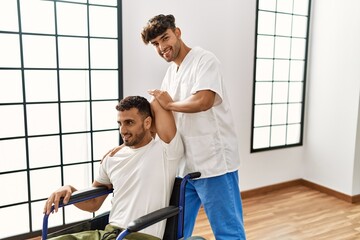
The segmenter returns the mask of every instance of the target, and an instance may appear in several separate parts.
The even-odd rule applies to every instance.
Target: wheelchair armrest
[[[59,207],[63,207],[66,205],[74,204],[80,202],[94,198],[111,193],[112,191],[113,193],[113,189],[108,189],[108,188],[104,186],[102,187],[90,187],[85,189],[79,190],[73,193],[72,194],[70,198],[68,203],[66,204],[63,203],[63,198],[61,198],[59,203]],[[48,225],[48,219],[49,215],[45,214],[44,213],[42,232],[42,239],[45,240],[47,239]],[[51,209],[51,213],[54,209],[54,204]]]
[[[91,187],[80,190],[73,192],[70,198],[68,203],[65,205],[68,205],[80,202],[94,198],[114,192],[113,191],[113,189],[108,189],[107,187],[103,186],[101,187]],[[64,206],[63,202],[63,198],[61,198],[59,204],[59,206]]]
[[[150,213],[139,218],[129,223],[127,229],[131,232],[137,232],[147,227],[163,220],[171,217],[177,215],[179,211],[179,207],[173,206],[169,206],[164,208],[163,208]]]

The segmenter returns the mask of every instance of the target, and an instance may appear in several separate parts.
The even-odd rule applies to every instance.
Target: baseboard
[[[241,190],[241,195],[242,199],[244,199],[252,197],[266,194],[271,192],[289,187],[300,185],[301,185],[302,179],[298,179],[290,181],[289,181],[271,185],[250,190],[242,191]]]
[[[305,186],[307,187],[337,198],[345,201],[351,203],[356,203],[360,202],[360,194],[358,195],[351,196],[320,185],[304,179],[297,179],[295,180],[289,181],[281,183],[271,185],[263,187],[250,190],[242,191],[241,192],[242,199],[250,198],[251,197],[263,195],[271,192],[289,187],[300,185]]]

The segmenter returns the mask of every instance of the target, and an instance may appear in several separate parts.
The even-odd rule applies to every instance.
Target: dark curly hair
[[[140,96],[128,96],[120,101],[117,105],[116,108],[118,111],[122,111],[129,110],[132,108],[136,108],[144,119],[149,116],[152,117],[151,108],[149,101],[145,98]]]
[[[145,44],[147,44],[153,39],[159,36],[165,32],[169,28],[173,30],[176,28],[175,21],[175,17],[172,15],[166,15],[160,14],[150,19],[147,24],[143,29],[141,33],[142,39]]]

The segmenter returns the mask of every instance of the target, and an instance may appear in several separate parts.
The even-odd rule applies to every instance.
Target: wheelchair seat
[[[198,171],[187,175],[183,178],[176,178],[174,184],[170,200],[169,206],[152,212],[130,222],[126,228],[117,236],[116,240],[120,240],[131,233],[135,233],[162,220],[167,219],[163,240],[174,240],[183,239],[183,232],[185,197],[185,188],[186,184],[189,179],[197,178],[201,175]],[[68,234],[90,230],[103,229],[108,224],[109,216],[109,212],[104,213],[99,215],[92,219],[70,227],[48,234],[48,217],[50,216],[45,214],[43,220],[42,239],[44,240],[61,235]],[[68,205],[94,198],[111,193],[113,192],[105,187],[92,187],[84,190],[74,192],[71,196],[69,201],[65,206],[61,199],[58,207],[64,207]],[[187,239],[204,239],[201,237],[191,237]]]

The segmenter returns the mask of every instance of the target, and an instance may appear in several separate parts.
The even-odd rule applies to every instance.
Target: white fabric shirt
[[[114,189],[114,196],[112,200],[112,207],[109,218],[109,223],[115,226],[124,228],[133,220],[146,214],[164,207],[168,206],[179,160],[183,157],[184,150],[182,141],[178,132],[169,144],[162,142],[158,137],[145,146],[137,149],[133,149],[128,147],[124,147],[112,157],[107,157],[100,166],[99,173],[96,181],[105,184],[112,184]],[[142,230],[142,232],[162,238],[165,228],[166,220]]]
[[[172,63],[169,67],[163,80],[161,89],[169,92],[174,101],[181,101],[201,90],[210,90],[216,93],[215,102],[213,107],[206,111],[195,113],[187,113],[175,112],[175,119],[177,127],[182,136],[185,147],[185,160],[183,168],[180,171],[180,175],[184,175],[190,172],[201,171],[201,178],[217,176],[238,170],[240,164],[237,139],[232,116],[228,100],[226,95],[220,68],[220,63],[214,54],[195,46],[186,56],[178,69],[176,64]]]

